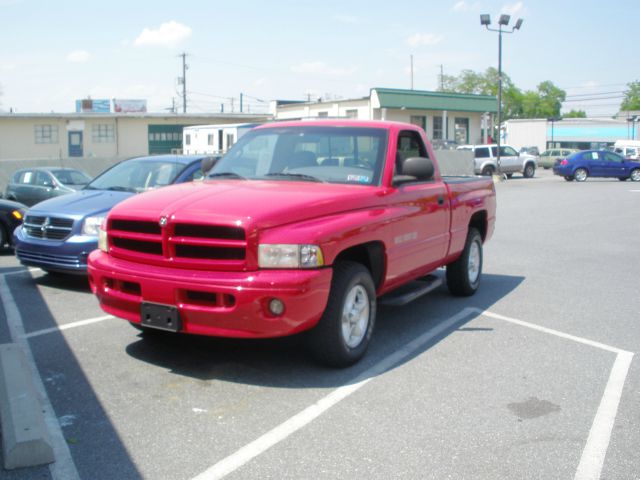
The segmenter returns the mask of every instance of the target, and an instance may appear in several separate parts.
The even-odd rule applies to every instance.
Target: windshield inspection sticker
[[[368,176],[364,175],[348,175],[347,177],[347,181],[349,182],[368,183],[370,182],[370,178]]]

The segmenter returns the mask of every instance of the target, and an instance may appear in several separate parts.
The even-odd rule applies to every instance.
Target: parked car
[[[640,162],[632,161],[614,152],[606,150],[588,150],[575,153],[566,158],[557,160],[553,168],[554,175],[563,176],[565,180],[583,182],[590,176],[595,177],[610,177],[617,178],[622,181],[629,179],[633,181],[640,181]]]
[[[538,157],[540,154],[539,150],[537,146],[523,146],[525,147],[521,147],[519,152],[522,154],[523,153]]]
[[[39,267],[48,272],[86,274],[86,262],[88,254],[98,246],[98,230],[107,213],[119,202],[138,193],[174,183],[186,182],[203,177],[202,168],[206,161],[212,161],[211,156],[198,156],[160,155],[134,158],[119,163],[107,170],[97,177],[82,190],[75,193],[41,202],[26,212],[23,225],[14,232],[14,241],[16,256],[23,265]]]
[[[26,205],[13,201],[2,199],[0,201],[0,248],[7,246],[11,246],[13,242],[12,232],[22,223],[25,213],[28,208]]]
[[[614,143],[613,151],[627,158],[627,159],[636,161],[640,159],[640,140],[619,140]]]
[[[537,163],[537,157],[524,153],[518,153],[513,147],[506,145],[500,145],[500,172],[507,175],[509,178],[515,173],[520,173],[526,178],[530,178],[534,176]],[[474,152],[475,174],[480,175],[492,175],[498,172],[497,161],[497,156],[498,148],[496,144],[489,144],[485,145],[464,145],[457,148],[459,150],[470,150]]]
[[[538,166],[546,169],[553,168],[556,162],[556,160],[560,159],[565,158],[578,151],[577,149],[561,148],[555,148],[546,150],[539,156],[538,162]]]
[[[91,176],[80,170],[71,168],[55,167],[35,167],[18,170],[13,174],[6,188],[5,198],[19,202],[29,206],[50,198],[72,193],[86,186],[91,180]]]

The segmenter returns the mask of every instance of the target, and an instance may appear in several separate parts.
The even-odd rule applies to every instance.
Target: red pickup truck
[[[374,328],[377,303],[403,304],[441,284],[443,275],[452,294],[471,295],[478,289],[481,275],[483,245],[493,234],[496,205],[495,190],[491,179],[476,177],[442,178],[431,146],[421,128],[404,123],[377,121],[321,120],[270,123],[251,130],[215,165],[205,180],[182,184],[134,196],[112,209],[102,227],[98,249],[91,253],[88,262],[90,285],[104,310],[147,332],[159,329],[190,334],[251,338],[284,336],[306,331],[310,350],[322,362],[341,367],[357,362],[365,352]],[[432,273],[446,265],[446,275]]]

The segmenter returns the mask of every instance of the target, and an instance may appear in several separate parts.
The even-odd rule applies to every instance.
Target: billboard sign
[[[136,99],[113,99],[114,112],[119,113],[147,113],[147,107],[146,100]]]
[[[76,113],[110,113],[110,100],[106,99],[93,99],[90,98],[77,100],[75,102]]]

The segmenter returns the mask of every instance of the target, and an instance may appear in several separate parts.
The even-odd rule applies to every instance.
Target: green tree
[[[571,110],[571,111],[562,115],[563,118],[586,118],[586,112],[582,110]]]
[[[637,80],[628,84],[627,85],[628,89],[624,93],[624,98],[620,106],[620,111],[627,111],[640,110],[640,81]]]

